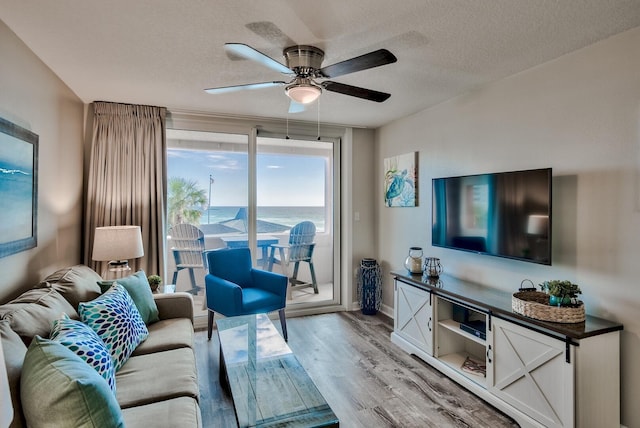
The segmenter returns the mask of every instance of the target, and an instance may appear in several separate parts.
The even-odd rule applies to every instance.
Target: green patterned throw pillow
[[[21,402],[27,425],[31,427],[64,427],[85,428],[124,427],[123,415],[115,396],[104,379],[78,356],[60,343],[36,336],[32,341],[26,353],[21,374],[20,386]]]
[[[70,319],[65,313],[63,317],[54,321],[50,338],[54,341],[58,342],[65,346],[81,358],[98,372],[107,382],[114,394],[116,390],[114,363],[111,354],[102,339],[88,326],[79,321]]]
[[[148,330],[136,306],[126,290],[116,282],[111,289],[92,301],[80,303],[79,308],[79,313],[82,321],[92,328],[104,342],[109,350],[114,360],[116,372],[125,363],[138,345],[148,337]]]

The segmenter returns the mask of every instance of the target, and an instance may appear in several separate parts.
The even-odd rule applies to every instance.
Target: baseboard
[[[384,304],[383,303],[378,311],[390,318],[393,319],[393,307]],[[357,302],[353,302],[349,311],[357,311],[361,310],[361,305]]]
[[[394,313],[393,307],[388,305],[382,304],[380,310],[380,312],[392,319],[394,318],[393,312]]]

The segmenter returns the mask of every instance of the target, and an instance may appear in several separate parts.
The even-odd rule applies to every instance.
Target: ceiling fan
[[[283,55],[286,61],[286,66],[268,56],[245,44],[237,43],[227,43],[224,47],[228,54],[254,61],[273,70],[292,77],[288,82],[282,81],[274,81],[204,89],[211,94],[220,94],[250,89],[259,89],[280,86],[285,86],[285,92],[292,101],[289,112],[298,112],[304,110],[304,105],[314,102],[322,93],[322,89],[377,102],[383,102],[389,98],[390,94],[327,80],[321,82],[317,80],[336,77],[396,62],[397,58],[392,53],[385,49],[381,49],[328,66],[321,67],[325,52],[316,47],[307,45],[297,45],[284,48]]]

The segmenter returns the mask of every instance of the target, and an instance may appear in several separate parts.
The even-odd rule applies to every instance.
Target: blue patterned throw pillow
[[[97,371],[107,382],[114,394],[116,390],[114,362],[110,353],[102,339],[88,326],[79,321],[70,319],[65,313],[61,319],[54,320],[50,338],[52,340],[60,343],[72,351]]]
[[[136,306],[126,290],[116,282],[111,289],[92,301],[80,303],[78,311],[83,322],[93,329],[104,342],[109,350],[114,360],[116,372],[125,363],[138,345],[148,337],[148,330]]]

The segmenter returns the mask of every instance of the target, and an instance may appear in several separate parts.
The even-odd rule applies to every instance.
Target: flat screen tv
[[[552,208],[551,188],[552,168],[542,169],[494,173],[433,179],[432,230],[432,245],[442,247],[548,265],[551,265],[551,230]]]

